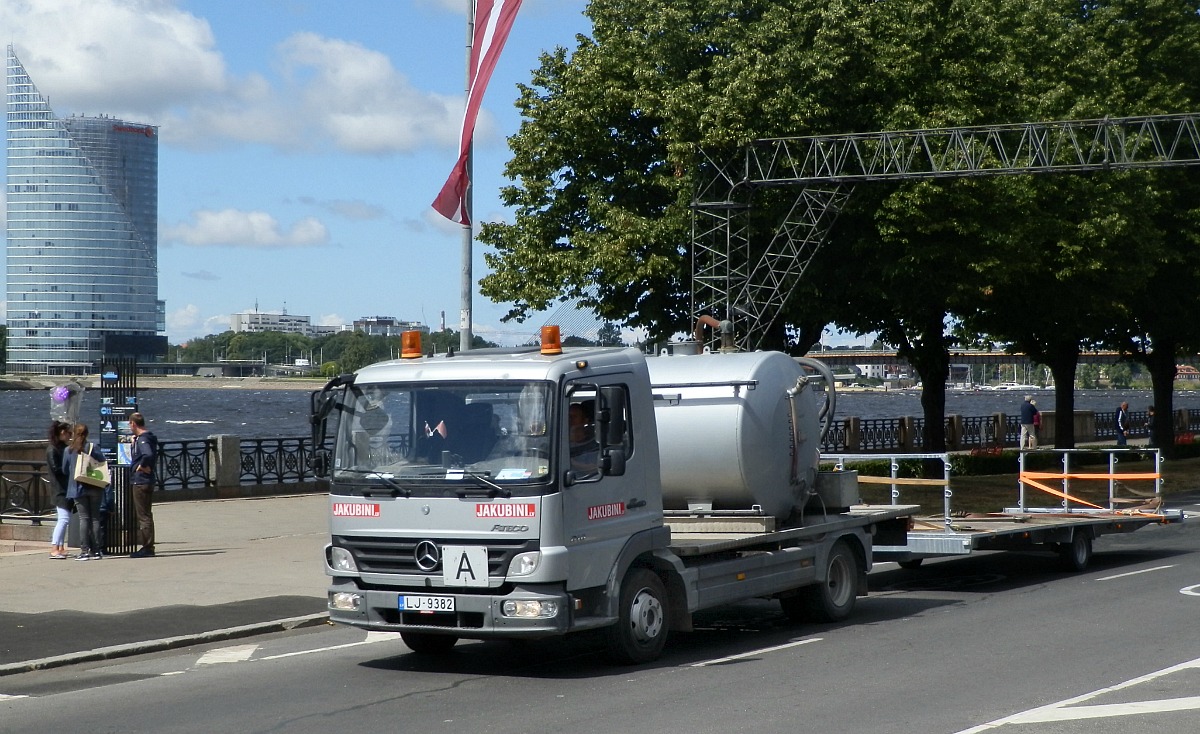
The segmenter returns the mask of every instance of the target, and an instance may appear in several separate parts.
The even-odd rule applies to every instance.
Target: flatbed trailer
[[[1021,452],[1018,506],[993,513],[954,513],[950,504],[953,493],[950,488],[948,454],[927,454],[892,457],[893,477],[859,477],[859,482],[891,484],[893,501],[898,498],[902,485],[943,485],[944,508],[941,516],[915,517],[904,544],[875,544],[873,552],[876,561],[897,561],[902,567],[915,568],[926,558],[964,556],[980,551],[1050,551],[1058,553],[1067,569],[1084,571],[1091,561],[1093,540],[1104,535],[1132,532],[1152,524],[1166,524],[1184,522],[1184,512],[1162,508],[1160,457],[1157,450],[1109,449],[1061,449]],[[945,480],[896,478],[899,458],[940,459],[945,463]],[[1102,481],[1109,484],[1107,505],[1097,505],[1071,493],[1071,482]],[[1126,455],[1152,453],[1156,462],[1154,472],[1117,472],[1117,463]],[[1026,470],[1026,455],[1052,452],[1062,455],[1062,472]],[[1084,453],[1104,453],[1108,455],[1108,472],[1072,470],[1071,457]],[[1027,498],[1028,487],[1060,499],[1059,507],[1030,507]],[[1123,482],[1153,482],[1154,490],[1127,497],[1118,497],[1118,488],[1135,492]],[[879,459],[878,455],[833,455],[822,457],[842,465],[848,460]],[[1048,485],[1049,480],[1061,482],[1061,490]]]

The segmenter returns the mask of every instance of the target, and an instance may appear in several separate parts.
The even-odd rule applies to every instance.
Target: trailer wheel
[[[618,622],[607,630],[608,653],[613,662],[620,664],[640,664],[652,661],[660,656],[667,638],[668,599],[664,584],[657,574],[645,568],[634,568],[629,571],[621,584]]]
[[[824,582],[800,589],[800,594],[793,603],[801,606],[810,620],[821,622],[840,622],[848,618],[852,612],[857,598],[856,587],[860,571],[857,556],[845,541],[839,541],[833,546],[828,557]]]
[[[454,636],[405,631],[400,633],[402,641],[415,653],[425,655],[433,655],[448,652],[456,643],[458,638]]]
[[[1060,557],[1064,567],[1067,571],[1082,572],[1088,568],[1092,555],[1092,538],[1090,533],[1083,529],[1077,529],[1073,534],[1072,540],[1068,543],[1061,544],[1059,548]]]

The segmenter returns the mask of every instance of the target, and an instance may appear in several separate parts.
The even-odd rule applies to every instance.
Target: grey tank
[[[757,506],[765,513],[783,519],[806,501],[814,486],[819,459],[818,399],[811,386],[803,388],[795,398],[799,441],[794,458],[788,392],[806,372],[791,358],[779,352],[754,352],[746,353],[648,357],[659,441],[664,509],[749,510]]]

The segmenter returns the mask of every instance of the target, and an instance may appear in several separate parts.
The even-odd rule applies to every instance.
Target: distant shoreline
[[[301,378],[221,377],[217,378],[139,375],[136,380],[138,389],[194,389],[311,390],[321,389],[327,380],[314,378]],[[100,379],[93,375],[76,378],[56,378],[48,377],[26,378],[0,378],[0,390],[46,390],[54,386],[76,381],[88,390],[99,389]]]

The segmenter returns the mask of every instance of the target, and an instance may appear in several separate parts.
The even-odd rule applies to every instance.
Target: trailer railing
[[[1162,496],[1161,452],[1158,448],[1098,447],[1078,449],[1033,449],[1021,451],[1019,457],[1019,494],[1017,512],[1060,512],[1064,513],[1097,511],[1140,513],[1161,508]],[[1107,507],[1082,498],[1072,490],[1072,481],[1081,482],[1107,482]],[[1107,454],[1107,472],[1073,470],[1071,463],[1072,456],[1099,454]],[[1027,459],[1038,454],[1061,454],[1062,471],[1057,472],[1033,470],[1027,467]],[[1152,454],[1154,463],[1154,471],[1118,471],[1118,464],[1127,457],[1141,458],[1147,454]],[[1059,507],[1031,507],[1028,503],[1026,487],[1059,499]],[[1152,482],[1153,492],[1140,492],[1124,482]],[[1047,482],[1058,482],[1061,490],[1050,486]],[[1118,496],[1119,489],[1132,496]]]

